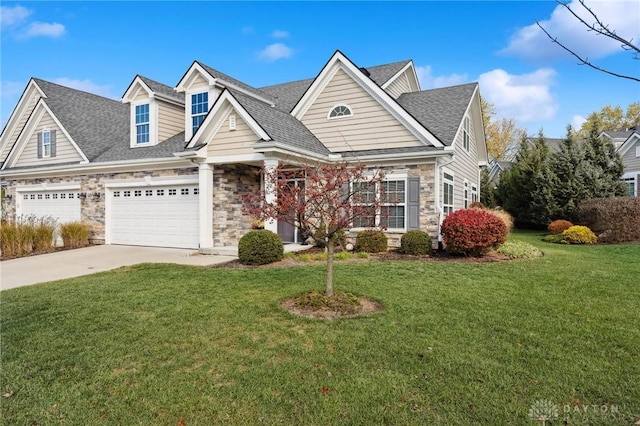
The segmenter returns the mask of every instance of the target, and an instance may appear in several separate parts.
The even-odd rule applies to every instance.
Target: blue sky
[[[174,87],[195,59],[256,87],[314,77],[337,48],[360,66],[371,66],[413,58],[423,90],[479,80],[481,94],[495,105],[498,116],[514,118],[533,135],[542,127],[548,137],[563,137],[567,124],[579,125],[585,116],[607,104],[625,106],[640,101],[640,83],[612,77],[577,64],[534,26],[536,18],[568,45],[596,63],[623,73],[640,76],[640,62],[611,42],[587,32],[554,1],[382,2],[15,2],[3,1],[1,6],[0,77],[0,123],[3,127],[31,76],[119,99],[137,73]],[[620,35],[640,41],[640,1],[612,0],[596,2],[587,0],[587,4]],[[573,8],[581,7],[573,0]]]

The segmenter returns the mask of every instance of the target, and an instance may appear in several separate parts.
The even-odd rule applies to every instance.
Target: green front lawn
[[[640,417],[640,244],[609,246],[566,246],[541,242],[537,233],[519,233],[512,237],[533,243],[545,251],[545,257],[533,260],[487,263],[405,261],[336,263],[336,288],[382,301],[386,311],[368,317],[327,321],[295,317],[279,308],[282,298],[324,285],[323,265],[287,268],[215,269],[169,265],[144,265],[53,283],[0,292],[1,345],[0,422],[7,425],[96,424],[130,425],[293,424],[541,424],[528,418],[532,403],[548,399],[558,408],[558,425],[566,416],[571,424],[634,424]]]

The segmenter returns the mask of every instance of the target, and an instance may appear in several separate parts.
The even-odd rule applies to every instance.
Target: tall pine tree
[[[560,151],[551,156],[551,167],[556,179],[553,191],[555,201],[556,209],[553,213],[554,219],[565,219],[574,222],[578,221],[578,206],[583,200],[587,198],[588,193],[585,184],[585,168],[587,164],[584,158],[584,149],[574,138],[575,133],[570,125],[567,128],[567,138],[560,143]]]
[[[621,159],[610,140],[598,137],[601,132],[601,125],[599,119],[596,119],[589,132],[584,148],[584,158],[586,163],[584,170],[585,176],[586,198],[601,198],[625,195],[625,186],[621,179],[624,169]]]

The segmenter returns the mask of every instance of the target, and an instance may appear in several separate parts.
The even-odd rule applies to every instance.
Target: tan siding
[[[27,120],[34,108],[37,102],[40,98],[40,95],[37,90],[33,90],[30,94],[27,94],[29,101],[24,112],[20,118],[16,127],[13,133],[9,137],[7,143],[1,147],[0,154],[0,162],[4,162],[6,158],[21,132],[25,125]]]
[[[625,172],[636,171],[640,171],[640,157],[636,157],[636,148],[640,146],[640,141],[637,141],[625,154],[622,158]]]
[[[133,100],[133,102],[144,101],[149,101],[150,99],[149,95],[145,90],[141,89],[140,89],[137,94]]]
[[[479,172],[478,163],[477,144],[474,135],[474,120],[470,119],[470,148],[468,153],[463,146],[462,128],[458,133],[455,140],[455,161],[445,167],[454,172],[454,210],[456,210],[464,208],[464,180],[468,180],[468,195],[469,203],[471,203],[471,186],[475,185],[479,194]]]
[[[411,91],[411,87],[405,71],[385,89],[394,99],[397,99],[402,93],[406,93]]]
[[[259,138],[241,118],[234,110],[231,114],[236,114],[236,130],[229,130],[229,119],[227,114],[224,120],[221,127],[208,145],[208,156],[216,156],[233,155],[254,153],[254,150],[249,147],[259,139]]]
[[[343,71],[339,70],[308,110],[301,120],[330,151],[337,152],[351,150],[358,150],[422,146],[421,142],[414,136],[399,122],[362,88]],[[348,104],[354,114],[354,117],[328,120],[327,116],[331,108],[340,103]]]
[[[209,82],[198,72],[196,76],[193,79],[193,80],[186,89],[187,92],[194,91],[195,89],[199,89],[208,90],[209,86]],[[212,101],[211,98],[210,101]]]
[[[158,142],[161,142],[183,131],[184,131],[184,108],[160,101],[157,101],[158,111]]]
[[[36,126],[34,131],[22,153],[15,164],[15,167],[29,166],[50,164],[78,162],[83,160],[81,156],[66,137],[60,128],[56,124],[49,114],[46,111],[45,114]],[[37,159],[37,133],[42,131],[43,129],[56,130],[56,157]]]

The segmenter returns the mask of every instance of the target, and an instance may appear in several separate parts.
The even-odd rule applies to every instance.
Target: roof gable
[[[403,61],[407,63],[384,83],[379,85],[385,90],[399,78],[404,75],[406,77],[409,84],[412,92],[420,91],[420,87],[413,61],[409,60],[410,61]]]
[[[428,130],[403,108],[387,93],[377,84],[343,54],[338,49],[327,63],[307,90],[291,111],[291,114],[299,120],[301,119],[317,97],[339,69],[343,70],[373,98],[379,103],[423,143],[439,147],[443,146],[442,142]]]
[[[140,91],[144,91],[148,97],[152,97],[164,100],[173,103],[184,105],[184,93],[178,93],[171,87],[148,78],[140,75],[136,75],[125,92],[122,97],[122,102],[132,102],[139,96]]]
[[[640,132],[634,131],[634,132],[630,134],[623,144],[620,147],[618,151],[619,152],[621,157],[625,155],[628,151],[633,146],[638,142],[640,142]]]

